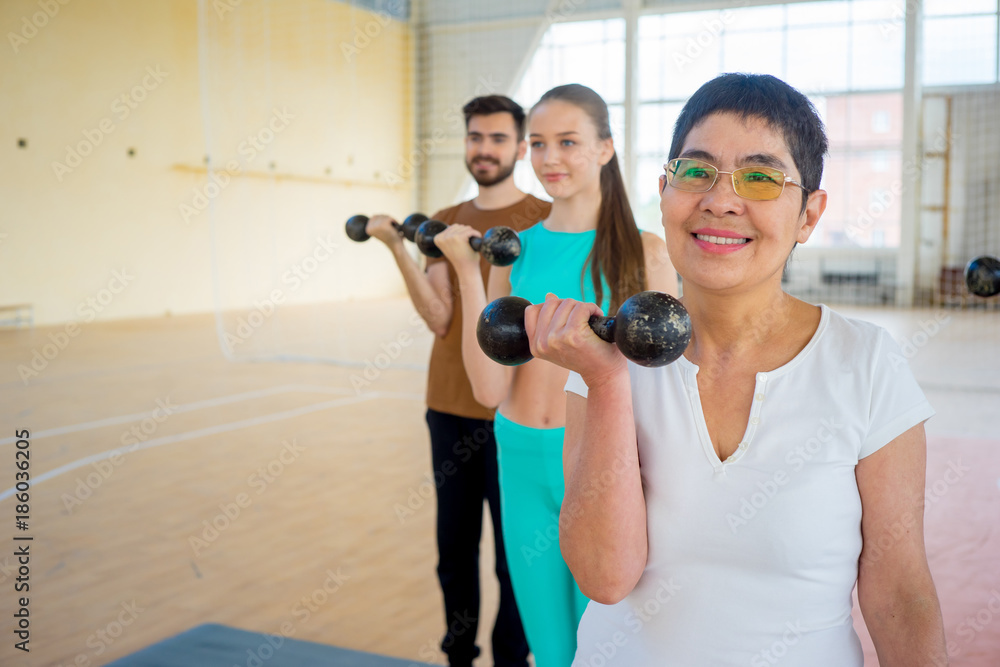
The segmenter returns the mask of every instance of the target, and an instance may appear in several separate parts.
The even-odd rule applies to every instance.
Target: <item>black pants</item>
[[[509,577],[502,536],[496,448],[492,421],[465,418],[428,409],[426,417],[430,433],[434,475],[437,494],[437,538],[439,561],[437,570],[444,600],[447,630],[441,645],[453,667],[469,666],[480,651],[476,644],[480,607],[479,556],[484,500],[488,502],[494,528],[496,571],[500,589],[500,604],[492,635],[494,664],[500,667],[526,667],[528,648]]]

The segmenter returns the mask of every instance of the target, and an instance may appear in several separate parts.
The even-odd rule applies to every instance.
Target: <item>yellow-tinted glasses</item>
[[[760,166],[744,167],[731,172],[720,171],[715,166],[700,160],[688,158],[674,158],[664,165],[666,173],[666,182],[673,188],[690,192],[707,192],[715,185],[720,174],[731,174],[734,191],[738,196],[752,200],[775,200],[782,194],[785,184],[789,183],[805,189],[802,185],[786,175],[781,170]]]

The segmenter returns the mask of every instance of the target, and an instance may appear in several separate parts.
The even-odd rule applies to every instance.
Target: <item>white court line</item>
[[[280,394],[299,391],[313,393],[351,394],[350,390],[332,387],[325,387],[310,385],[284,385],[276,387],[198,401],[192,403],[179,405],[173,408],[171,414],[182,413]],[[33,441],[43,438],[140,420],[154,416],[157,408],[147,412],[125,415],[60,427],[36,432],[30,436]],[[15,437],[0,438],[0,445],[10,444],[16,441]]]
[[[309,413],[385,397],[423,398],[415,394],[383,394],[379,391],[359,396],[336,399],[303,407],[230,423],[200,429],[184,433],[153,439],[137,445],[121,447],[96,454],[72,462],[33,478],[29,483],[31,487],[86,465],[108,459],[117,454],[126,454],[140,450],[167,444],[208,436],[299,416]],[[0,502],[16,494],[16,487],[11,487],[0,494]]]

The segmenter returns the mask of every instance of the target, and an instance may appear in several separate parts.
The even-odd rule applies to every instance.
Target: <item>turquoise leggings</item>
[[[503,537],[513,590],[529,646],[535,658],[536,667],[570,667],[575,654],[578,623],[589,600],[581,593],[561,555],[558,537],[558,519],[565,488],[562,467],[563,428],[536,429],[513,422],[497,412],[495,416],[494,429],[497,444]]]

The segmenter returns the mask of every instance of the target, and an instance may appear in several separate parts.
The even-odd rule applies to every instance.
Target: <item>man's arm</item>
[[[462,327],[462,351],[463,361],[476,401],[487,407],[497,407],[508,396],[514,375],[514,369],[497,363],[485,355],[478,344],[477,329],[480,316],[489,301],[510,293],[509,273],[511,267],[492,267],[489,274],[489,290],[484,286],[479,254],[470,248],[469,239],[480,234],[470,227],[463,225],[453,225],[436,236],[435,243],[452,264],[458,277],[462,308],[462,321],[455,324]]]
[[[860,460],[856,467],[856,476],[862,503],[862,524],[863,546],[859,564],[858,589],[859,604],[882,667],[945,667],[948,663],[941,610],[926,558],[923,533],[926,450],[924,427],[922,423],[907,431],[876,452]]]
[[[370,219],[366,226],[366,232],[384,243],[390,250],[403,278],[410,298],[419,315],[423,318],[432,332],[439,336],[444,336],[447,332],[451,321],[453,309],[453,297],[446,262],[437,262],[428,266],[425,273],[408,252],[399,233],[392,224],[393,219],[386,215],[376,215]]]

